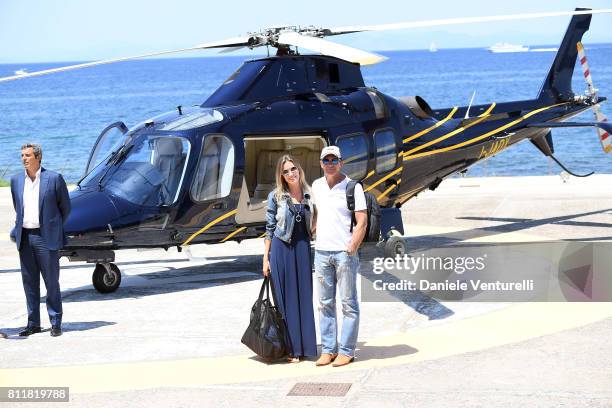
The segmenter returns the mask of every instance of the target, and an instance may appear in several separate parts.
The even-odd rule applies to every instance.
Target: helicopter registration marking
[[[434,125],[415,134],[403,140],[404,144],[409,142],[435,129],[451,119],[458,109],[458,107],[453,107],[453,108],[449,114],[443,119],[439,121],[435,124]]]
[[[235,209],[219,217],[205,225],[205,226],[198,231],[191,235],[181,246],[185,246],[189,244],[193,239],[213,226],[219,222],[236,214],[237,213],[237,209]]]
[[[479,118],[466,125],[458,128],[448,133],[428,142],[418,146],[404,153],[404,156],[408,156],[418,151],[430,146],[447,139],[458,134],[471,127],[485,120],[487,115],[483,114],[478,117]],[[492,104],[487,111],[490,111],[495,106]]]
[[[495,140],[494,143],[489,146],[489,150],[484,147],[486,146],[482,146],[480,156],[479,154],[478,160],[490,157],[505,149],[509,144],[511,138],[504,138],[506,139]]]
[[[237,229],[237,230],[229,234],[224,238],[220,241],[222,243],[228,240],[234,236],[241,232],[247,228],[248,227],[244,226]]]
[[[555,107],[556,107],[568,104],[566,102],[543,107],[532,111],[526,114],[520,118],[510,122],[484,134],[460,143],[447,147],[412,155],[408,157],[404,157],[404,161],[435,154],[453,150],[477,142],[511,127],[534,115]]]

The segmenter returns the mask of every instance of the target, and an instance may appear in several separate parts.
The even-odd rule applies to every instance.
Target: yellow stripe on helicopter
[[[403,170],[403,167],[399,167],[399,168],[390,173],[376,182],[371,185],[370,185],[364,189],[364,192],[366,192],[372,189],[389,178]]]
[[[402,143],[407,143],[433,130],[440,126],[446,122],[451,119],[458,109],[458,107],[454,107],[448,115],[443,119],[437,122],[432,126],[404,139]]]
[[[388,189],[383,192],[378,196],[377,197],[377,201],[379,201],[383,198],[391,191],[395,188],[398,187],[401,182],[401,179],[398,179],[395,185],[390,186]]]
[[[411,154],[430,146],[447,139],[458,134],[471,127],[483,121],[487,118],[488,114],[494,107],[496,103],[493,103],[482,115],[478,116],[478,118],[464,126],[458,128],[448,133],[428,142],[418,146],[408,151],[404,152],[404,156],[410,156]]]
[[[499,127],[482,135],[476,137],[460,143],[447,147],[416,154],[404,157],[404,161],[427,156],[453,150],[474,143],[511,127],[536,114],[540,113],[551,108],[567,104],[567,102],[556,104],[534,110],[526,114],[520,118]]]
[[[186,246],[187,245],[195,238],[199,235],[207,230],[219,222],[236,214],[237,213],[237,209],[235,209],[219,217],[205,225],[205,226],[198,231],[191,235],[182,245],[182,246]]]
[[[247,228],[248,227],[244,226],[237,229],[237,230],[231,233],[224,238],[220,241],[222,243],[228,240],[234,236],[241,232]]]

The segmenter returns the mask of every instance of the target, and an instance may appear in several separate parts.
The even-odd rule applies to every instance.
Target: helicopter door
[[[86,166],[85,175],[90,173],[95,167],[112,153],[118,149],[126,140],[125,134],[128,132],[128,128],[123,122],[119,121],[107,126],[101,133],[95,143]]]
[[[275,187],[275,171],[278,160],[285,154],[290,154],[300,165],[304,171],[307,183],[311,184],[317,178],[321,177],[322,173],[319,163],[319,156],[322,148],[327,144],[324,138],[319,135],[293,135],[289,134],[285,136],[253,136],[244,138],[245,148],[245,161],[243,181],[237,210],[236,221],[242,224],[247,224],[264,222],[268,195]]]

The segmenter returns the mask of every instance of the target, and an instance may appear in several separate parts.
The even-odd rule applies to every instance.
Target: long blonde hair
[[[279,158],[276,168],[275,178],[276,190],[275,197],[277,202],[279,202],[283,193],[289,194],[289,187],[282,174],[283,170],[283,167],[286,162],[291,162],[298,168],[300,185],[302,190],[302,194],[310,193],[310,187],[306,180],[305,174],[299,162],[294,159],[291,155],[285,154]]]

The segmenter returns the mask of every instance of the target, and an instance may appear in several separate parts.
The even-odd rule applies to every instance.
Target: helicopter
[[[303,166],[308,183],[322,175],[318,154],[325,145],[339,145],[344,161],[343,171],[351,178],[363,181],[365,191],[374,195],[381,207],[381,242],[388,257],[407,252],[400,206],[426,189],[434,190],[443,180],[526,139],[571,174],[576,175],[555,158],[551,128],[584,126],[595,127],[605,152],[609,154],[612,128],[598,107],[605,99],[593,87],[581,42],[594,14],[612,12],[579,8],[571,12],[523,14],[414,22],[385,25],[324,28],[293,26],[274,27],[240,37],[177,50],[93,62],[0,78],[0,82],[177,52],[216,48],[228,51],[266,46],[276,49],[276,55],[246,61],[199,106],[177,108],[128,128],[122,121],[111,124],[100,133],[91,151],[84,175],[70,195],[73,209],[63,228],[69,241],[60,254],[71,260],[95,264],[92,280],[97,291],[110,294],[121,285],[121,272],[115,263],[115,250],[134,248],[187,248],[194,244],[212,244],[264,237],[266,198],[275,186],[274,166],[281,155],[289,153]],[[546,17],[556,15],[572,16],[556,56],[538,94],[534,99],[432,109],[421,96],[391,97],[364,83],[360,66],[382,62],[386,57],[322,39],[328,36],[368,31]],[[585,95],[575,95],[570,82],[579,54],[589,89]],[[565,121],[591,108],[595,122],[569,122]],[[321,54],[300,54],[299,49],[314,50]]]

